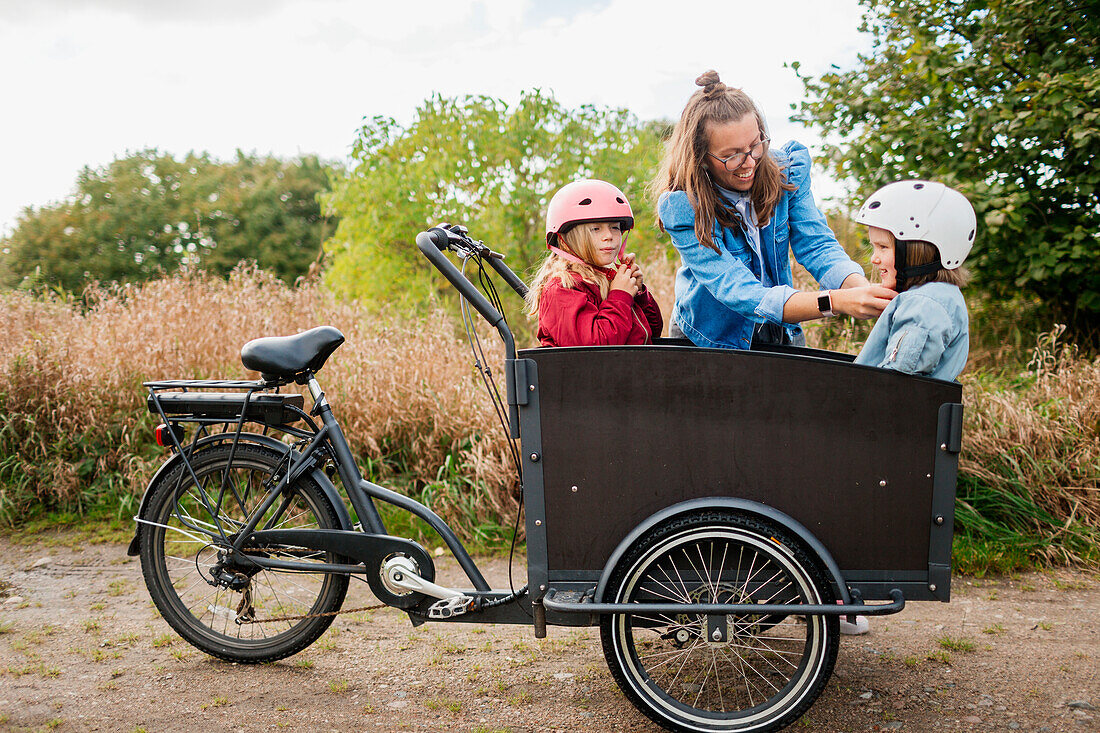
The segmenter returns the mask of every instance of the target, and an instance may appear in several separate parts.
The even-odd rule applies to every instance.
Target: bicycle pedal
[[[428,617],[434,619],[446,619],[465,614],[473,609],[474,599],[468,596],[463,595],[454,597],[440,600],[431,605],[428,611]]]

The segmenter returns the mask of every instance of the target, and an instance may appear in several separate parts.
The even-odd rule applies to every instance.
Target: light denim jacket
[[[968,357],[969,334],[967,307],[958,286],[940,282],[931,282],[901,293],[891,301],[879,318],[855,362],[912,374],[920,374],[946,380],[954,380],[962,370]]]
[[[772,152],[796,190],[781,193],[770,222],[759,230],[761,252],[755,252],[738,226],[730,230],[714,222],[714,237],[718,253],[698,241],[694,229],[695,213],[686,191],[674,191],[663,194],[658,203],[658,215],[682,259],[677,273],[673,317],[686,336],[698,346],[749,349],[755,324],[771,321],[782,325],[795,340],[801,336],[801,327],[781,321],[785,302],[797,291],[792,285],[789,251],[825,289],[838,289],[846,278],[855,273],[863,274],[863,269],[846,255],[814,201],[810,185],[810,156],[806,147],[793,141]],[[775,283],[766,287],[761,280]]]

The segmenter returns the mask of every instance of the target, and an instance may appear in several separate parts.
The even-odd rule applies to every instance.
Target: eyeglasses
[[[726,158],[721,158],[708,151],[708,155],[721,162],[727,172],[733,172],[740,168],[750,155],[754,161],[758,161],[764,156],[771,138],[765,136],[747,152],[742,152],[736,153]]]

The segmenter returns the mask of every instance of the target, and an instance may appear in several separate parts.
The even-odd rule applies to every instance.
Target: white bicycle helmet
[[[973,207],[964,195],[938,182],[914,180],[889,183],[870,196],[856,216],[857,223],[886,229],[899,241],[925,241],[938,248],[942,269],[955,269],[962,265],[973,245],[976,232],[976,217]]]

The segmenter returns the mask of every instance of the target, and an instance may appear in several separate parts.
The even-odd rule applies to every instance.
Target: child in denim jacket
[[[871,262],[878,270],[883,284],[899,293],[884,310],[855,362],[953,381],[963,369],[968,355],[968,313],[960,289],[969,279],[963,263],[973,244],[976,230],[976,216],[970,203],[962,194],[940,183],[914,180],[891,183],[871,195],[856,217],[857,222],[870,226],[869,235],[874,252]]]

